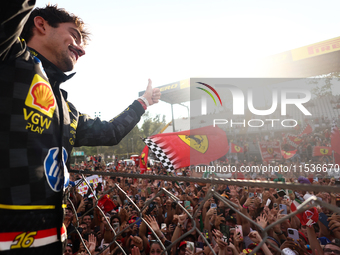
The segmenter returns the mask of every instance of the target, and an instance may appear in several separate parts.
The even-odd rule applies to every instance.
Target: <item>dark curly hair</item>
[[[88,45],[87,44],[90,38],[89,37],[90,33],[86,30],[85,25],[81,18],[73,14],[68,12],[64,8],[60,8],[56,5],[46,5],[46,8],[35,8],[31,13],[22,31],[21,36],[27,43],[33,37],[34,19],[35,17],[39,16],[46,20],[51,27],[57,28],[60,23],[65,23],[72,22],[76,25],[79,30],[81,34],[83,39],[84,45]]]

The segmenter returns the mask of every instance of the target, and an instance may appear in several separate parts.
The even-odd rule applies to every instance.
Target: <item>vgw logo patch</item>
[[[57,192],[61,191],[62,187],[67,187],[69,183],[69,175],[65,162],[67,161],[68,155],[66,150],[63,146],[62,161],[63,162],[59,162],[58,154],[59,154],[59,147],[55,147],[48,150],[50,151],[48,152],[44,162],[44,168],[47,181],[49,185],[53,191]],[[62,172],[61,165],[62,163],[63,165],[64,172]]]

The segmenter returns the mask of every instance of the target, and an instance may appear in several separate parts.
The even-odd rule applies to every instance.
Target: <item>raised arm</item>
[[[147,106],[153,105],[159,101],[161,94],[159,88],[152,88],[152,83],[150,79],[146,90],[143,96],[137,100],[136,100],[121,113],[117,116],[109,121],[102,121],[98,118],[92,119],[88,116],[79,113],[71,103],[69,103],[69,107],[72,113],[79,117],[76,132],[75,146],[98,146],[96,145],[110,146],[118,144],[135,126],[139,121]],[[148,102],[148,105],[144,102]]]
[[[19,37],[22,31],[23,26],[28,18],[30,12],[33,8],[36,0],[10,0],[6,1],[2,1],[0,11],[0,23],[1,21],[0,30],[0,62],[10,59],[8,54],[11,48],[15,43],[18,45],[12,53],[13,57],[17,53],[22,50],[21,43]]]

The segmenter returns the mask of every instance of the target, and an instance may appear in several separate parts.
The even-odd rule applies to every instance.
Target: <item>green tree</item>
[[[147,112],[143,117],[143,124],[141,128],[142,133],[143,137],[148,137],[155,134],[159,133],[164,126],[166,125],[165,116],[165,115],[162,116],[162,120],[161,121],[161,117],[159,114],[154,117],[153,119],[149,116],[149,112]]]
[[[112,146],[105,146],[91,147],[85,146],[77,148],[74,148],[74,151],[84,151],[85,155],[95,155],[99,154],[104,155],[105,160],[109,156],[115,155],[118,159],[125,158],[129,157],[134,154],[140,155],[145,145],[141,138],[145,138],[155,134],[159,133],[162,128],[166,125],[165,119],[165,115],[156,115],[153,119],[147,111],[142,118],[143,123],[140,128],[136,125],[120,142],[118,145]]]

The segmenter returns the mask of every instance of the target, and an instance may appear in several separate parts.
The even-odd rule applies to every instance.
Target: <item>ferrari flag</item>
[[[148,154],[149,150],[148,146],[145,146],[140,156],[139,165],[141,173],[142,174],[147,170]]]
[[[332,149],[331,147],[321,146],[314,146],[313,149],[313,156],[319,156],[332,155]]]
[[[170,171],[191,165],[206,164],[219,158],[227,154],[229,147],[227,137],[224,131],[217,127],[209,126],[201,128],[173,133],[164,133],[155,135],[143,140],[149,148],[156,156],[163,165],[165,167]]]
[[[279,141],[267,141],[263,142],[259,142],[259,146],[262,158],[264,161],[279,160],[282,158],[281,151],[281,146]]]
[[[308,134],[312,133],[313,130],[310,124],[307,124],[304,128],[299,135],[300,136],[305,135],[303,134]]]
[[[284,158],[284,159],[288,159],[291,158],[296,154],[297,150],[291,151],[287,151],[281,150],[281,153]]]
[[[303,140],[299,137],[295,135],[289,134],[288,133],[286,137],[287,143],[296,148],[299,146],[302,141]]]
[[[243,148],[233,143],[230,143],[231,153],[243,153]]]

